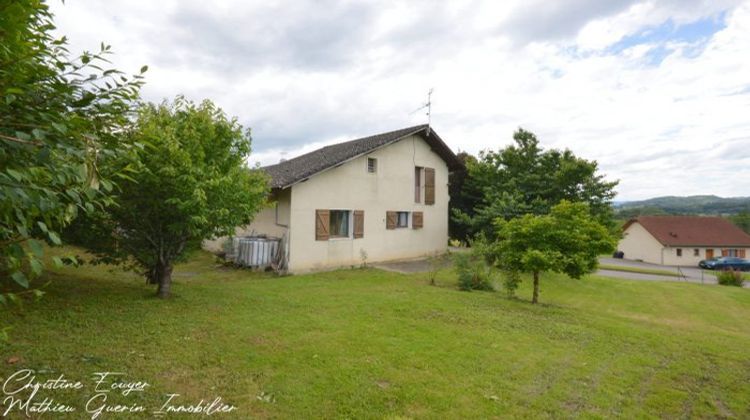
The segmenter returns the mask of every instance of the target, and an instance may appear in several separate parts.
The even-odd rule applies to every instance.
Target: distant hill
[[[750,197],[732,197],[724,198],[713,195],[698,195],[685,197],[671,196],[658,197],[640,201],[623,202],[615,204],[618,215],[622,217],[631,217],[639,215],[670,214],[720,215],[731,215],[736,214],[742,211],[750,211]]]

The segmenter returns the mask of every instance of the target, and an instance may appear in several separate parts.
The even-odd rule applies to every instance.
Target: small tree
[[[588,204],[563,202],[553,207],[548,215],[528,215],[508,221],[499,217],[496,223],[497,239],[489,252],[495,264],[505,271],[531,273],[533,277],[533,292],[532,303],[537,303],[540,291],[539,284],[541,272],[549,271],[563,273],[575,279],[595,270],[598,263],[598,255],[614,252],[617,240],[606,227],[594,220],[590,214]]]
[[[170,295],[173,264],[183,258],[187,247],[208,238],[233,234],[236,226],[247,224],[264,204],[268,193],[266,177],[261,171],[247,168],[245,162],[250,152],[251,138],[234,119],[228,119],[222,110],[207,100],[198,105],[179,97],[173,103],[151,104],[142,106],[135,127],[125,135],[134,142],[145,144],[138,157],[138,169],[129,180],[121,182],[115,205],[78,225],[76,237],[97,256],[97,261],[124,265],[140,272],[153,284],[158,284],[157,296],[164,298]]]

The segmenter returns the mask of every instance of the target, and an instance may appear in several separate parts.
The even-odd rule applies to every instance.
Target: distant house
[[[627,222],[623,228],[624,236],[617,248],[624,253],[624,258],[666,265],[696,265],[700,260],[720,256],[734,256],[745,258],[750,248],[750,236],[727,220],[719,217],[681,216],[641,216]]]
[[[289,271],[300,272],[332,267],[359,265],[364,257],[369,262],[415,258],[446,250],[448,239],[448,177],[450,171],[462,168],[461,162],[434,130],[424,124],[333,145],[263,168],[271,177],[273,207],[261,211],[249,226],[238,228],[237,235],[260,234],[284,238],[283,245]],[[223,239],[205,242],[204,247],[218,251]]]

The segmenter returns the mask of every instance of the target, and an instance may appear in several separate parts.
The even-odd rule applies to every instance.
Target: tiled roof
[[[451,170],[462,168],[462,164],[456,156],[435,132],[426,125],[420,125],[327,146],[309,153],[263,168],[272,178],[271,186],[275,188],[285,188],[327,169],[335,166],[411,135],[421,135],[434,151],[445,160]]]
[[[640,223],[643,227],[661,243],[666,246],[750,246],[750,236],[726,219],[719,217],[687,216],[641,216],[631,220],[624,225],[623,231],[636,222]]]

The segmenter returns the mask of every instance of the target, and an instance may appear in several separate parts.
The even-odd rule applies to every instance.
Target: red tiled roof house
[[[683,216],[641,216],[627,222],[623,228],[623,238],[617,248],[624,253],[624,258],[665,265],[695,266],[702,259],[721,256],[736,256],[744,258],[750,254],[750,236],[727,220],[719,217]]]

